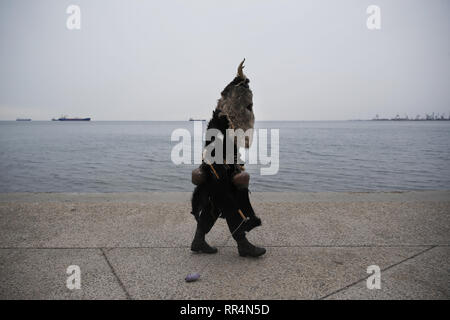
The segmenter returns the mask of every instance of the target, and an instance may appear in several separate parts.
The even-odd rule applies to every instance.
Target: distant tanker
[[[57,119],[52,119],[52,121],[90,121],[91,119],[90,117],[86,118],[69,118],[65,116],[64,116],[62,117],[61,117]]]

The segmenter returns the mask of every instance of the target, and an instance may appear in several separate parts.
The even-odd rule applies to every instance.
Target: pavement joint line
[[[103,256],[111,270],[117,281],[119,285],[125,293],[127,300],[132,300],[131,296],[126,288],[124,284],[119,277],[116,272],[109,260],[104,250],[104,248],[100,248],[101,251]]]
[[[421,247],[449,247],[450,244],[407,244],[403,245],[264,245],[264,247],[271,248],[398,248]],[[120,249],[183,249],[190,248],[190,246],[141,246],[107,247],[102,246],[96,247],[16,247],[0,247],[0,250],[11,250],[15,249],[20,250],[25,249],[36,250],[40,249],[47,250],[86,250],[103,249],[107,250]],[[235,246],[230,245],[228,246],[215,246],[222,248],[234,248]]]
[[[418,256],[423,254],[439,246],[431,246],[426,249],[419,252],[411,256],[391,265],[383,269],[381,269],[381,272],[384,272],[405,262],[415,258]],[[369,274],[363,278],[356,281],[348,285],[334,291],[324,296],[319,298],[318,300],[323,300],[327,298],[351,287],[369,278],[371,275]]]

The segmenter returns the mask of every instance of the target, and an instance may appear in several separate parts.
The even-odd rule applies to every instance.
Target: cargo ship
[[[30,118],[17,118],[16,121],[32,121],[32,119]]]
[[[189,118],[189,121],[206,121],[206,119],[199,119]]]
[[[65,116],[63,116],[57,119],[53,118],[52,121],[90,121],[91,119],[90,117],[84,118],[69,118]]]

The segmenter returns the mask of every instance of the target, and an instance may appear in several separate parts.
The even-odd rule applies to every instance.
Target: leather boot
[[[248,241],[245,237],[244,238],[237,240],[238,248],[239,255],[244,257],[247,256],[254,257],[258,257],[266,253],[266,249],[264,248],[259,247],[255,246]]]
[[[197,226],[194,238],[191,245],[191,250],[195,252],[201,252],[209,254],[213,254],[218,252],[217,248],[209,246],[205,240],[205,234],[201,229],[199,225],[197,225]]]

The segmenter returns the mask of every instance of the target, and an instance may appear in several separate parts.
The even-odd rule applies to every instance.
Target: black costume
[[[243,176],[248,181],[249,177],[242,166],[237,161],[240,157],[236,144],[233,151],[234,157],[234,163],[226,163],[225,159],[226,151],[226,143],[223,143],[224,164],[211,163],[211,165],[204,160],[197,173],[203,176],[193,192],[192,201],[192,213],[198,223],[196,236],[191,247],[192,251],[201,251],[209,253],[214,253],[218,251],[214,248],[209,247],[204,240],[204,235],[209,232],[219,216],[225,218],[230,231],[237,242],[240,255],[258,256],[265,253],[265,249],[256,247],[250,244],[245,237],[245,232],[249,231],[257,226],[261,225],[261,220],[256,216],[249,199],[249,194],[248,183],[236,183],[238,177]],[[214,110],[212,118],[208,125],[208,129],[216,128],[226,137],[226,129],[234,128],[226,115],[221,114],[220,110]],[[242,224],[243,219],[238,212],[239,208],[249,220]],[[214,142],[213,138],[212,141],[207,141],[205,147]]]

